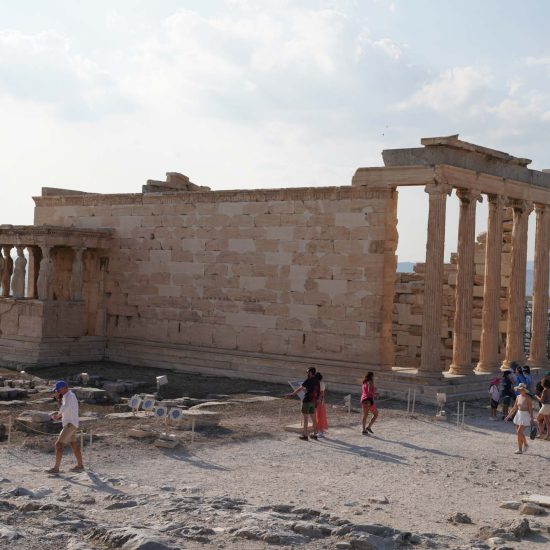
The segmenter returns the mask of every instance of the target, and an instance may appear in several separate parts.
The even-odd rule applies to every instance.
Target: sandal
[[[69,469],[71,470],[69,471],[74,472],[80,472],[84,471],[84,467],[82,466],[75,466]]]
[[[46,473],[51,474],[59,474],[60,472],[60,470],[54,467],[50,468],[51,469],[46,470]]]

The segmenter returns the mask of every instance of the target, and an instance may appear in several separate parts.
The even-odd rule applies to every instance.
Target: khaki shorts
[[[58,437],[57,442],[64,444],[76,442],[77,440],[76,433],[77,435],[77,427],[69,423],[65,426],[64,426]]]

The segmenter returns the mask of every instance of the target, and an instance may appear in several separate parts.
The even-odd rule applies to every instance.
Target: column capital
[[[549,206],[545,204],[539,203],[534,203],[534,209],[537,214],[542,214],[548,211],[549,210]]]
[[[525,200],[514,199],[509,202],[509,206],[513,208],[517,212],[523,214],[530,214],[533,209],[533,202]]]
[[[469,189],[457,187],[455,192],[457,197],[462,201],[460,202],[468,203],[477,201],[478,202],[482,202],[482,196],[480,191],[476,189]]]
[[[452,186],[446,183],[440,183],[436,181],[426,185],[424,191],[430,195],[444,195],[442,194],[450,195],[452,190]]]
[[[504,195],[494,194],[488,194],[487,196],[487,200],[490,205],[494,205],[497,207],[502,208],[508,205],[509,201],[508,197]]]

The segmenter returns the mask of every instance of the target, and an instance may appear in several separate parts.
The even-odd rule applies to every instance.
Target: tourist
[[[499,391],[500,378],[496,377],[490,381],[489,395],[490,401],[490,409],[491,411],[490,416],[491,420],[496,421],[497,419],[497,412],[500,399],[500,389]]]
[[[524,374],[522,366],[518,366],[516,370],[515,379],[514,377],[515,386],[519,386],[520,384],[524,384],[528,388],[527,379]]]
[[[538,438],[548,440],[550,440],[550,378],[544,377],[541,382],[542,390],[541,394],[536,396],[541,406],[537,416]],[[545,437],[544,430],[546,426],[546,435]]]
[[[502,386],[500,396],[500,400],[502,404],[502,411],[503,415],[502,419],[504,420],[508,414],[509,408],[512,402],[516,397],[513,387],[514,386],[511,371],[504,371],[502,379]]]
[[[362,386],[361,403],[363,411],[362,422],[362,434],[368,435],[373,433],[372,426],[378,417],[378,411],[374,401],[378,394],[374,385],[374,372],[368,372],[363,381]],[[372,413],[372,417],[368,425],[367,424],[369,413]]]
[[[513,421],[516,426],[518,449],[514,454],[521,454],[527,450],[528,448],[527,440],[525,436],[525,428],[534,424],[533,410],[531,397],[528,392],[528,387],[523,383],[521,383],[513,389],[518,393],[514,406],[510,412],[506,417],[506,420],[510,420],[513,416]]]
[[[58,381],[52,390],[57,398],[61,397],[61,405],[58,413],[51,416],[53,420],[62,420],[62,429],[55,443],[55,465],[46,472],[50,473],[57,474],[60,470],[64,446],[69,443],[76,459],[77,463],[70,471],[79,472],[84,470],[81,451],[76,436],[79,423],[79,407],[77,399],[74,393],[68,389],[66,381]]]
[[[324,437],[328,429],[328,422],[326,408],[326,385],[324,381],[321,373],[317,372],[316,377],[319,382],[319,397],[316,406],[315,413],[316,419],[317,433],[318,437]]]
[[[316,377],[316,371],[315,367],[312,367],[307,370],[307,377],[300,387],[296,388],[293,392],[284,396],[286,398],[294,397],[296,395],[301,391],[305,392],[302,401],[301,411],[303,416],[303,432],[299,439],[308,441],[309,431],[308,420],[311,419],[313,430],[313,434],[311,435],[311,439],[318,440],[315,413],[315,404],[319,396],[319,381]]]
[[[524,366],[523,369],[523,377],[524,375],[526,385],[528,389],[528,392],[533,396],[535,387],[534,389],[533,379],[530,371],[530,367],[528,366]]]

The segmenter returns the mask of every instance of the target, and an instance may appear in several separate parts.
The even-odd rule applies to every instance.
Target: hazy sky
[[[0,111],[3,115],[0,136],[0,223],[32,224],[33,197],[46,185],[102,192],[139,192],[146,179],[162,179],[167,171],[182,171],[195,182],[216,189],[348,185],[356,167],[382,165],[381,149],[419,146],[420,137],[460,133],[460,138],[533,159],[533,168],[550,168],[550,2],[541,1],[477,0],[335,0],[331,1],[243,0],[130,0],[82,2],[54,0],[0,0]],[[401,193],[399,260],[420,260],[424,257],[427,195],[418,189]],[[457,199],[450,198],[447,250],[456,248]],[[479,207],[479,230],[485,227],[486,204]]]

